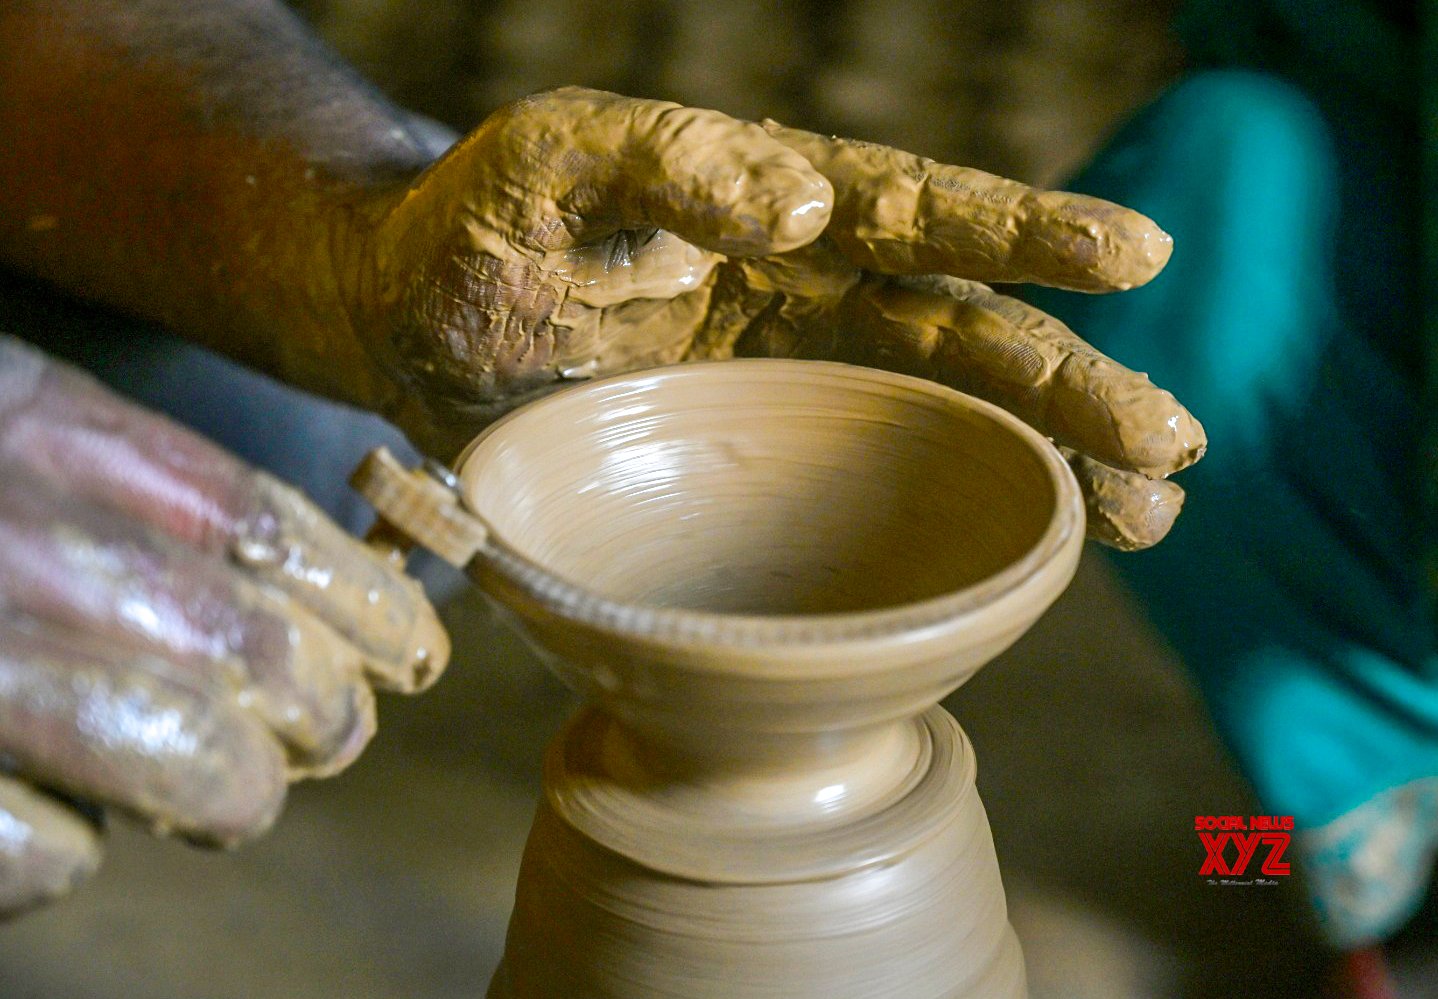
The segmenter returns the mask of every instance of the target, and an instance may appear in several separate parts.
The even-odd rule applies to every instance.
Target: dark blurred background
[[[540,752],[573,703],[472,592],[460,590],[444,609],[457,643],[452,671],[427,698],[383,702],[381,734],[355,768],[334,781],[297,787],[275,833],[234,855],[198,852],[115,825],[104,870],[71,900],[0,930],[0,997],[7,999],[169,999],[481,996],[500,952],[518,859],[538,788]],[[862,137],[1041,184],[1057,184],[1087,158],[1116,123],[1179,73],[1183,53],[1167,31],[1171,4],[1120,0],[786,0],[611,0],[304,0],[298,8],[339,51],[400,102],[464,130],[506,100],[553,85],[578,83]],[[1315,996],[1323,959],[1296,877],[1275,888],[1213,888],[1196,875],[1204,854],[1191,825],[1195,814],[1243,814],[1258,808],[1218,748],[1181,670],[1101,558],[1090,551],[1073,587],[1033,633],[947,702],[973,738],[1015,924],[1025,946],[1034,999],[1157,999],[1229,996]],[[1397,950],[1405,997],[1438,996],[1438,961],[1419,935]]]
[[[1176,0],[610,0],[302,0],[296,5],[343,55],[406,106],[465,130],[507,100],[549,87],[572,83],[717,109],[745,118],[769,117],[810,129],[860,137],[1039,184],[1054,182],[1077,166],[1121,116],[1153,95],[1180,67],[1181,51],[1166,29]]]

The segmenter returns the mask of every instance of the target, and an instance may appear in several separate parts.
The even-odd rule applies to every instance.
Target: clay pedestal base
[[[665,793],[633,783],[633,775],[605,773],[616,723],[591,708],[580,714],[549,749],[545,795],[526,849],[504,960],[490,987],[489,999],[768,999],[1020,999],[1026,994],[1021,950],[1007,919],[999,871],[985,814],[975,789],[973,748],[950,715],[935,706],[917,720],[899,723],[914,734],[915,765],[888,794],[847,814],[827,816],[821,799],[802,823],[735,825],[717,837],[712,826],[687,830],[694,839],[676,843],[695,811],[663,813]]]

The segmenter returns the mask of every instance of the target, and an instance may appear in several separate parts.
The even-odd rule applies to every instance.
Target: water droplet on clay
[[[598,359],[591,359],[583,364],[561,369],[560,374],[564,380],[582,380],[592,378],[596,372],[598,364]]]
[[[251,538],[239,538],[231,546],[232,554],[241,564],[251,566],[263,566],[274,565],[280,561],[280,552],[275,546],[268,542]]]

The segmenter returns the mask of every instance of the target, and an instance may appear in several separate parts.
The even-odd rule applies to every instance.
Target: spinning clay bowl
[[[814,734],[861,730],[915,715],[955,688],[1026,630],[1070,581],[1083,537],[1083,505],[1068,467],[1045,438],[997,407],[919,379],[840,364],[779,360],[742,360],[674,367],[587,383],[527,407],[492,426],[467,449],[460,462],[461,494],[498,537],[471,566],[478,584],[512,613],[577,691],[679,754],[785,756]]]
[[[967,739],[937,702],[1023,633],[1069,583],[1082,545],[1085,513],[1069,468],[1047,440],[999,408],[916,378],[837,364],[783,360],[742,360],[678,366],[577,385],[509,415],[474,441],[458,463],[459,495],[491,532],[468,572],[516,621],[563,678],[590,702],[548,751],[543,801],[526,852],[504,963],[490,988],[494,998],[692,996],[938,997],[1023,996],[1022,959],[1010,928]]]

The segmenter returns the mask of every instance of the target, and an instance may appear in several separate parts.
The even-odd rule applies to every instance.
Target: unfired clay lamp
[[[544,794],[524,857],[504,960],[490,987],[490,999],[883,999],[1008,999],[1026,994],[1021,953],[1010,925],[969,741],[937,702],[1023,633],[1071,580],[1084,534],[1083,504],[1066,464],[1043,437],[998,408],[924,381],[868,369],[802,361],[751,360],[677,366],[593,382],[553,395],[496,423],[468,447],[457,470],[462,506],[416,501],[406,491],[446,492],[372,463],[356,480],[400,528],[448,552],[547,654],[555,670],[590,701],[548,750]]]

